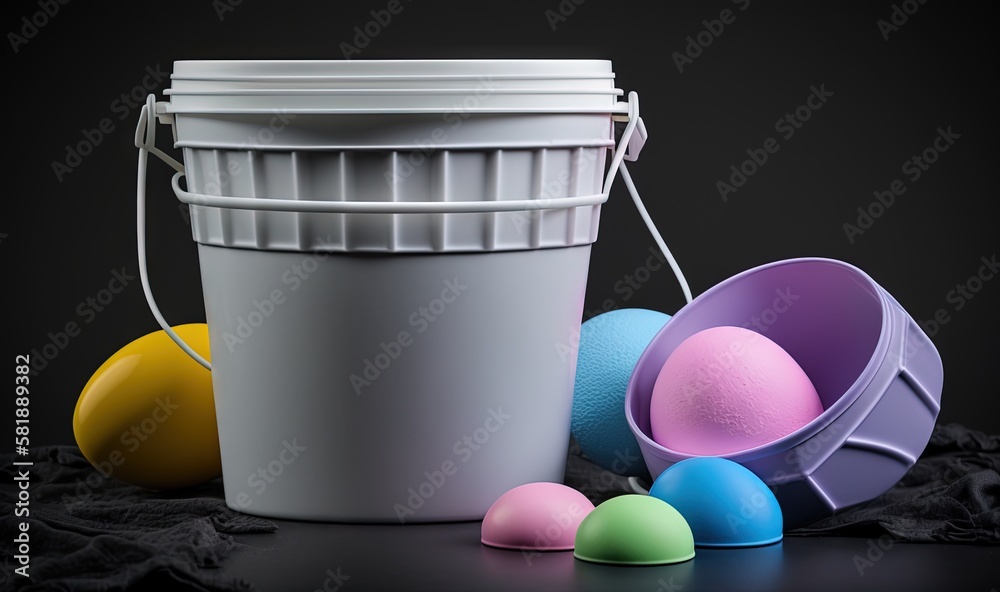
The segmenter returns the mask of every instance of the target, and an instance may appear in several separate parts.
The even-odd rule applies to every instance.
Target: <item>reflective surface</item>
[[[391,526],[338,525],[277,521],[280,527],[275,535],[237,535],[236,540],[249,546],[233,549],[221,568],[250,581],[261,592],[293,590],[363,590],[518,590],[648,591],[657,592],[707,590],[764,591],[883,590],[967,590],[989,592],[1000,587],[997,565],[1000,560],[1000,547],[984,547],[899,543],[890,539],[786,537],[783,542],[772,546],[728,550],[699,548],[695,559],[679,564],[647,567],[598,565],[575,560],[570,552],[521,552],[484,547],[479,541],[480,523]]]

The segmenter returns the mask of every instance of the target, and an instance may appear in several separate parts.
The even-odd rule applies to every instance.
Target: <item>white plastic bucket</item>
[[[441,61],[175,61],[168,103],[148,99],[138,127],[139,167],[140,267],[153,314],[169,330],[149,292],[142,233],[146,153],[153,152],[180,170],[172,182],[179,199],[188,204],[201,265],[227,505],[261,516],[347,522],[418,522],[481,519],[492,502],[509,488],[532,481],[563,480],[576,359],[574,340],[580,326],[591,244],[596,240],[600,208],[626,152],[614,142],[614,119],[628,122],[621,140],[634,160],[645,138],[635,94],[620,103],[610,62],[594,60]],[[155,119],[172,124],[174,146],[183,150],[184,167],[155,148]]]

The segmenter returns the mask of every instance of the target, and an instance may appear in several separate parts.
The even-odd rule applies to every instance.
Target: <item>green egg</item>
[[[659,565],[683,562],[693,558],[695,554],[693,534],[687,522],[679,512],[666,502],[646,495],[628,494],[612,498],[602,503],[585,517],[578,528],[575,541],[574,555],[577,559],[597,563],[627,565]]]

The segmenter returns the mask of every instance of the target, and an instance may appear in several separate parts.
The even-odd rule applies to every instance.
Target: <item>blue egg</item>
[[[665,501],[679,511],[691,527],[697,547],[743,547],[765,545],[781,541],[783,534],[783,518],[780,506],[772,492],[762,480],[748,469],[733,461],[715,457],[697,457],[683,460],[667,468],[655,481],[648,494]]]
[[[642,476],[647,473],[637,441],[628,426],[624,411],[626,387],[636,363],[648,344],[670,318],[668,314],[644,309],[622,309],[601,314],[582,323],[572,413],[571,429],[584,454],[601,467],[621,475]]]

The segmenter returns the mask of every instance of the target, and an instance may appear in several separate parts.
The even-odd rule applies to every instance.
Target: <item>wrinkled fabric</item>
[[[841,536],[876,537],[887,534],[898,540],[916,542],[1000,544],[1000,436],[989,435],[954,424],[936,427],[924,452],[915,464],[893,488],[872,501],[786,534],[800,536],[834,535]]]
[[[252,591],[252,585],[219,569],[223,557],[236,546],[231,534],[276,532],[277,527],[273,522],[232,511],[224,502],[221,483],[217,481],[199,487],[173,492],[153,492],[105,478],[94,469],[75,446],[48,446],[34,449],[29,457],[1,456],[0,523],[5,541],[18,536],[21,521],[27,521],[30,540],[30,579],[13,572],[20,564],[10,556],[0,576],[0,588],[30,592],[48,590],[81,592],[149,590]],[[18,488],[15,478],[22,469],[30,470],[30,516],[15,516]],[[13,461],[33,461],[30,467],[13,466]]]

